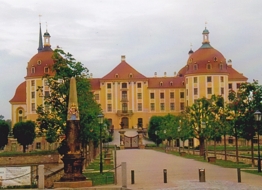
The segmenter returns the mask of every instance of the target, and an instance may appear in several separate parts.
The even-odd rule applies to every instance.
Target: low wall
[[[16,156],[1,156],[0,159],[0,166],[13,165],[31,165],[38,164],[36,165],[47,164],[56,164],[60,162],[59,154],[38,155],[32,155],[28,154],[27,156],[26,152],[24,155]]]
[[[45,175],[45,188],[52,188],[54,184],[54,182],[59,181],[61,177],[62,177],[64,173],[64,169],[62,168],[60,169],[59,169],[56,171],[55,171],[48,175]]]

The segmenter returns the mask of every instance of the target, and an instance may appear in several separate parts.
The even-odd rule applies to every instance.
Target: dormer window
[[[211,68],[211,64],[207,64],[207,69],[210,70]]]
[[[131,74],[130,72],[129,77],[132,78],[133,76],[132,72]]]
[[[173,81],[170,81],[170,86],[173,86]]]
[[[41,65],[41,60],[37,60],[37,65]]]
[[[31,69],[31,73],[35,73],[35,67],[32,67]]]
[[[193,67],[195,71],[196,70],[198,69],[198,65],[196,64],[195,63]]]
[[[44,73],[49,73],[49,68],[47,67],[44,68]]]
[[[186,69],[187,67],[187,72],[189,70],[189,66],[187,64]]]
[[[120,76],[117,74],[115,74],[115,78],[118,78]]]
[[[220,64],[219,67],[221,71],[223,68],[223,64]]]
[[[217,57],[214,57],[214,62],[217,62],[218,61]]]
[[[161,86],[163,86],[163,82],[161,80],[160,85]]]

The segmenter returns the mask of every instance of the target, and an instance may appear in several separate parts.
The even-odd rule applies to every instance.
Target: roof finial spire
[[[39,23],[40,27],[39,36],[39,43],[38,52],[42,51],[43,47],[42,35],[41,28],[41,16],[43,15],[39,15]]]
[[[205,23],[205,29],[207,26],[207,20]]]
[[[193,53],[195,52],[192,50],[192,43],[190,43],[190,51],[188,53],[189,56]]]

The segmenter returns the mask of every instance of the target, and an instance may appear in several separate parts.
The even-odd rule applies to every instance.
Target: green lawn
[[[89,165],[86,169],[83,175],[92,180],[93,184],[93,186],[110,184],[114,184],[114,167],[113,158],[111,155],[111,161],[109,165],[105,165],[103,159],[103,173],[100,173],[100,155],[98,155],[95,160],[91,163]],[[102,158],[104,159],[104,154]]]

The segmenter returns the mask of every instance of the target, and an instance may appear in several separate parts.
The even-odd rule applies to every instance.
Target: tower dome
[[[43,36],[44,36],[44,46],[42,49],[42,37],[40,36],[39,39],[39,44],[38,53],[33,56],[28,63],[27,68],[27,74],[26,78],[33,77],[41,77],[45,75],[46,74],[52,75],[54,74],[51,69],[51,67],[53,64],[54,63],[52,58],[53,54],[53,50],[51,49],[50,40],[50,34],[46,31]],[[41,24],[40,26],[40,35],[41,35]]]
[[[227,72],[227,68],[226,61],[225,57],[217,50],[210,45],[209,38],[209,31],[205,28],[202,34],[203,35],[203,39],[202,46],[197,50],[191,54],[190,55],[188,59],[186,67],[187,69],[186,74],[201,73],[223,73]]]

